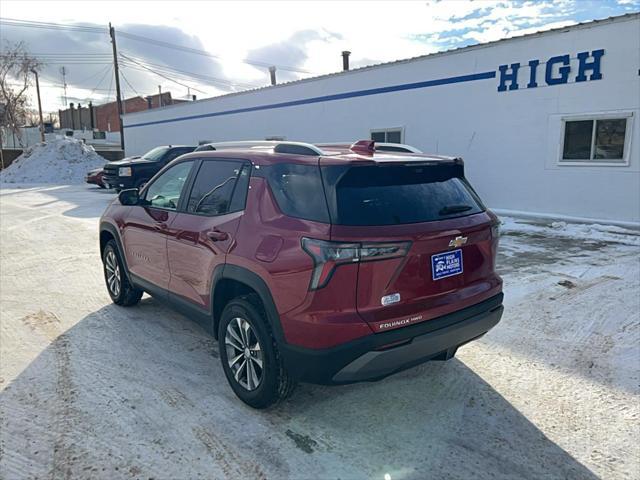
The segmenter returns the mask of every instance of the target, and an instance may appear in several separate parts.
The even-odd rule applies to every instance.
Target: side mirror
[[[140,201],[138,189],[128,189],[120,191],[118,198],[121,204],[129,206],[139,204]]]

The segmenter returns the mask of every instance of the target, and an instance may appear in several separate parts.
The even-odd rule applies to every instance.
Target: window
[[[156,147],[143,155],[142,158],[152,161],[159,161],[168,149],[168,147]]]
[[[563,140],[560,160],[561,164],[586,164],[590,165],[599,164],[620,164],[627,165],[631,126],[631,114],[626,115],[607,115],[587,117],[572,117],[563,119]]]
[[[319,167],[315,165],[287,164],[277,164],[259,169],[267,179],[272,192],[280,209],[285,215],[329,224],[329,217]]]
[[[172,210],[176,210],[178,205],[183,188],[193,164],[192,161],[178,163],[167,170],[147,187],[145,194],[145,198],[151,206],[164,209]]]
[[[339,225],[365,226],[392,225],[407,224],[434,221],[479,213],[485,209],[481,202],[463,177],[461,168],[456,165],[423,166],[330,166],[321,167],[326,186],[327,196],[332,222]]]
[[[377,129],[371,131],[371,140],[380,143],[403,143],[403,128],[391,128],[389,129]]]
[[[171,150],[166,156],[163,161],[167,163],[176,158],[182,155],[187,153],[191,153],[194,149],[194,147],[184,147],[180,148],[176,148]]]
[[[190,194],[187,206],[188,213],[216,216],[244,209],[244,203],[248,186],[249,166],[237,161],[217,160],[205,160],[200,167]],[[234,195],[237,188],[239,188],[238,195]]]

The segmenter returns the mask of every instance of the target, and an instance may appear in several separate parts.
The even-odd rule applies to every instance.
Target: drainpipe
[[[348,71],[349,69],[349,57],[351,53],[350,51],[342,51],[343,69],[343,71]]]

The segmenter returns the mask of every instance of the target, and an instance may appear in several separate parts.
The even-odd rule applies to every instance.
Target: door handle
[[[167,230],[168,226],[166,223],[162,222],[156,222],[154,225],[154,229],[161,232],[165,232]]]
[[[206,233],[207,237],[212,241],[223,241],[228,239],[230,235],[226,232],[221,231],[217,230],[211,230]]]
[[[182,241],[183,241],[191,243],[197,243],[198,239],[198,235],[196,232],[188,231],[183,230],[183,231],[178,232],[176,235],[176,239]]]

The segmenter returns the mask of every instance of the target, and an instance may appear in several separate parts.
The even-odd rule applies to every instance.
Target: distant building
[[[506,213],[640,225],[640,41],[640,14],[636,13],[368,67],[191,102],[172,108],[130,113],[124,116],[126,155],[140,154],[157,145],[272,138],[312,142],[353,141],[366,138],[379,142],[405,142],[425,152],[464,157],[467,176],[489,206]]]
[[[91,130],[95,129],[107,132],[117,132],[120,128],[117,105],[116,101],[100,105],[93,106],[91,102],[86,106],[70,104],[70,108],[63,110],[59,110],[60,128],[64,129],[81,130],[86,129]],[[186,102],[186,100],[173,99],[170,92],[149,96],[144,98],[139,96],[126,99],[123,102],[123,113],[132,113]]]

